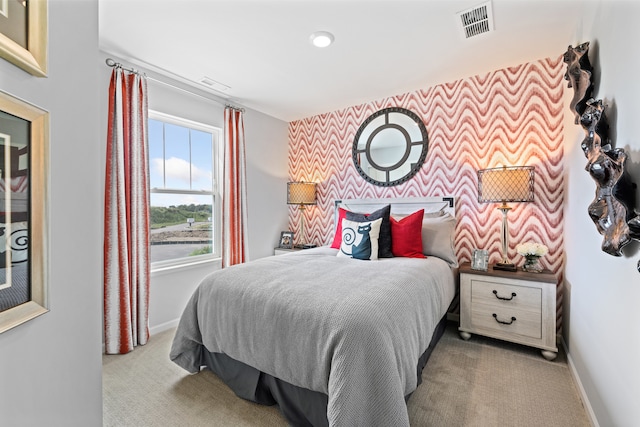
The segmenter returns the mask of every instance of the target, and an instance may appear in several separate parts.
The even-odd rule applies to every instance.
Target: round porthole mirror
[[[428,150],[428,137],[425,125],[417,115],[408,109],[393,107],[380,110],[368,117],[359,128],[354,139],[352,153],[355,166],[361,176],[370,183],[381,186],[391,186],[400,184],[412,178],[420,169],[426,157]]]

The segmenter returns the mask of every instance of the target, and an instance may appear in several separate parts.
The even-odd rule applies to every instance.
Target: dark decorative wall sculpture
[[[604,236],[601,250],[613,256],[621,256],[623,247],[630,243],[633,239],[640,241],[640,213],[635,210],[635,186],[625,168],[627,154],[624,149],[612,147],[608,121],[605,112],[606,106],[602,100],[592,99],[593,83],[593,70],[588,57],[589,41],[574,48],[570,45],[562,58],[568,67],[564,77],[569,82],[568,87],[574,89],[574,95],[569,107],[575,116],[575,123],[581,125],[585,132],[581,147],[587,159],[586,169],[596,184],[596,193],[594,199],[588,208],[588,212],[599,233]],[[637,267],[640,273],[640,260]]]

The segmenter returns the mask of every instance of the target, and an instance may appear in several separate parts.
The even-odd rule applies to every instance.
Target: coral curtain
[[[104,258],[104,318],[105,350],[107,354],[122,354],[132,351],[136,345],[145,345],[149,339],[148,314],[150,265],[149,252],[149,187],[147,123],[148,119],[147,86],[146,78],[136,73],[130,73],[117,66],[112,73],[109,89],[109,107],[105,191]]]
[[[223,268],[242,263],[248,259],[247,227],[246,175],[245,147],[243,115],[242,110],[226,106],[224,114],[224,181],[223,204],[222,261]]]

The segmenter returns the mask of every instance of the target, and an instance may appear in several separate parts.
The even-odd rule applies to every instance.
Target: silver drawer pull
[[[516,318],[515,317],[511,317],[511,321],[509,322],[507,322],[499,320],[497,314],[493,313],[493,316],[498,323],[506,325],[510,325],[514,323],[516,320]]]
[[[513,292],[511,293],[511,297],[500,297],[497,290],[493,290],[493,293],[498,299],[503,300],[509,301],[513,299],[513,298],[517,296],[515,292]]]

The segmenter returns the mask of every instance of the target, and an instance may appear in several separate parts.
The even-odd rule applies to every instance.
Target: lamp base
[[[517,271],[517,266],[516,268],[515,264],[509,263],[495,263],[492,268],[495,270],[499,270],[508,271],[514,272]]]

